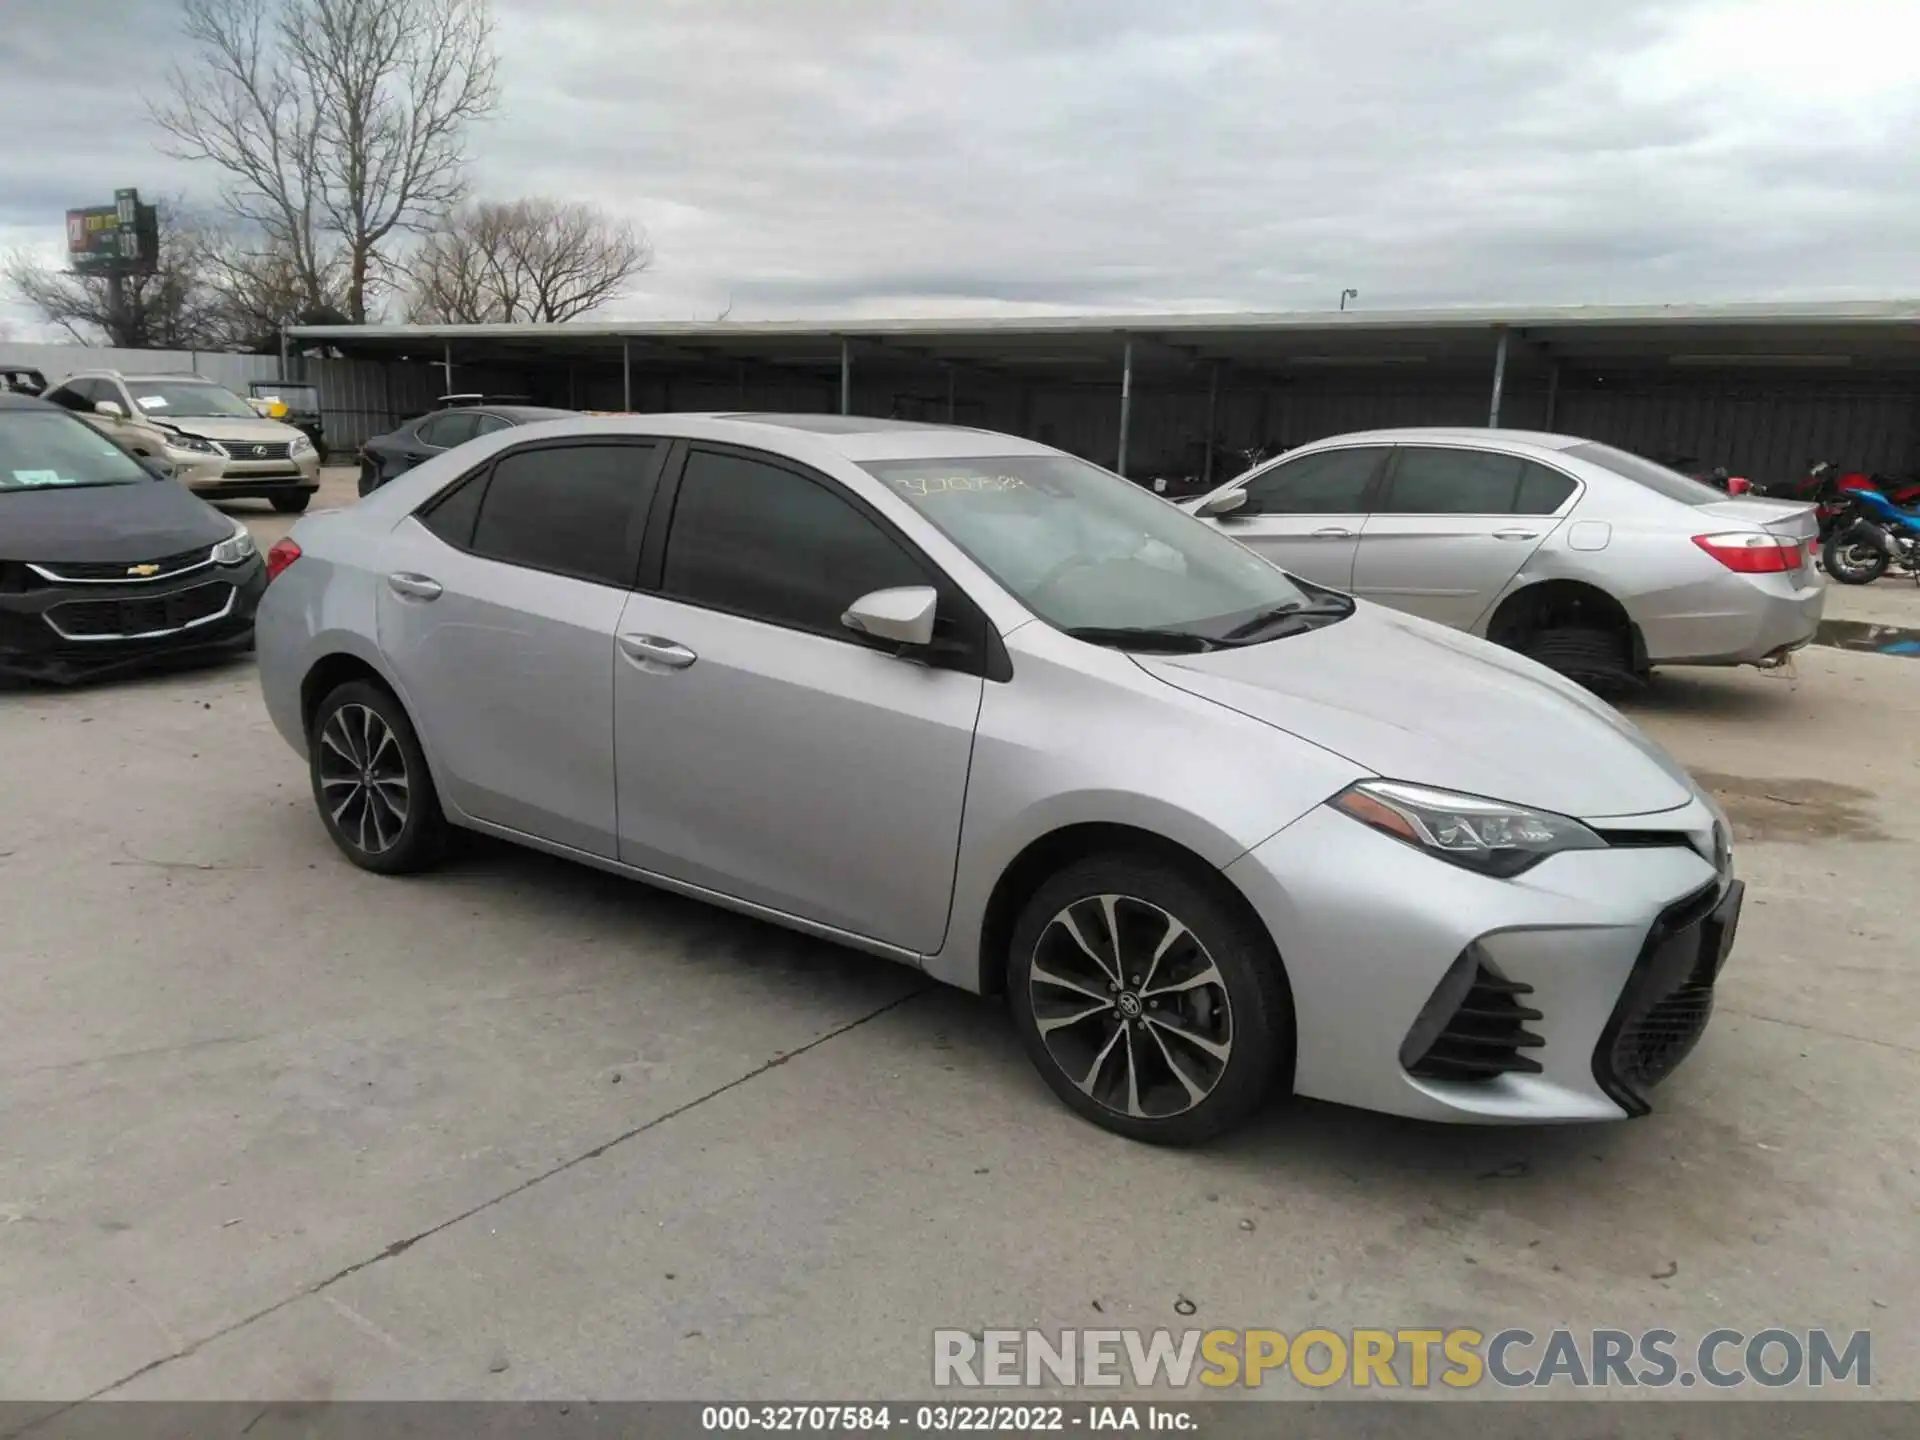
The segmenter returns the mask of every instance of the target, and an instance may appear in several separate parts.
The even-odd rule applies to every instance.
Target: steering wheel
[[[1038,593],[1049,588],[1077,569],[1091,567],[1104,563],[1103,561],[1083,554],[1074,553],[1055,563],[1031,588],[1033,593]]]

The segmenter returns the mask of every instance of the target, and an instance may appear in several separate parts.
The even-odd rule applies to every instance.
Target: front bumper
[[[1712,981],[1673,1004],[1658,985],[1694,982],[1694,969],[1672,980],[1687,939],[1661,949],[1661,942],[1700,919],[1687,907],[1719,902],[1733,882],[1710,861],[1715,812],[1699,798],[1678,810],[1613,823],[1637,834],[1640,843],[1555,856],[1514,880],[1495,880],[1448,864],[1322,806],[1233,863],[1226,871],[1267,923],[1287,970],[1296,1008],[1296,1090],[1303,1095],[1394,1114],[1457,1122],[1532,1123],[1614,1119],[1646,1109],[1645,1090],[1683,1057],[1706,1020]],[[1427,1048],[1416,1027],[1432,1017],[1437,990],[1462,976],[1457,998],[1478,1005],[1493,991],[1510,992],[1517,1030],[1514,1068],[1477,1075],[1462,1067],[1418,1063]],[[1645,1040],[1647,1063],[1623,1063],[1618,1056]],[[1661,1026],[1675,1032],[1663,1047],[1655,1044]],[[1688,1019],[1698,1020],[1690,1036],[1676,1033]]]
[[[197,477],[187,482],[192,492],[208,499],[233,498],[267,499],[296,492],[317,490],[319,484],[320,456],[309,454],[296,459],[260,461],[227,460],[216,475]]]
[[[204,656],[241,649],[252,643],[255,611],[267,585],[264,563],[256,554],[238,566],[207,565],[144,583],[66,583],[47,581],[22,590],[0,593],[0,673],[66,684],[170,660]]]

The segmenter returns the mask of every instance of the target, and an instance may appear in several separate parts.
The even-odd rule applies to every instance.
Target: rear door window
[[[474,436],[477,418],[473,412],[462,411],[431,417],[422,425],[417,433],[420,440],[430,446],[443,449],[457,445]]]
[[[495,561],[625,588],[632,586],[637,558],[637,520],[651,496],[657,471],[658,445],[647,444],[546,445],[503,455],[479,482],[471,481],[421,518],[455,545],[471,503],[462,492],[483,484],[467,547],[475,554]]]

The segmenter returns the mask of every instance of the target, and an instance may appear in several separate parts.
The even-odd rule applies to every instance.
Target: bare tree
[[[10,254],[1,268],[12,291],[46,321],[56,325],[79,342],[127,348],[211,348],[219,343],[215,297],[209,293],[201,268],[202,235],[195,217],[176,201],[158,204],[158,249],[154,274],[129,276],[122,283],[120,302],[116,307],[108,279],[49,267],[25,249]]]
[[[411,284],[409,314],[414,321],[450,323],[562,322],[591,311],[619,293],[626,283],[651,265],[652,249],[642,229],[584,203],[528,199],[510,202],[480,202],[455,213],[446,228],[429,236],[405,265]]]
[[[345,313],[356,324],[366,319],[371,299],[388,278],[397,234],[430,230],[464,194],[466,129],[497,103],[496,65],[488,0],[184,0],[186,32],[194,47],[193,60],[168,72],[166,98],[150,106],[153,119],[168,135],[167,154],[210,162],[226,172],[225,203],[244,227],[262,234],[303,290],[303,308],[325,307],[330,273],[338,266]]]

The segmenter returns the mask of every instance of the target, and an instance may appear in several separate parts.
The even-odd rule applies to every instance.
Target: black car
[[[462,405],[432,412],[409,421],[390,433],[369,439],[362,448],[358,493],[364,496],[423,461],[477,436],[537,421],[570,417],[577,412],[537,406],[499,404],[483,406]]]
[[[24,396],[0,393],[0,673],[65,682],[167,658],[218,654],[251,647],[256,606],[266,586],[265,565],[246,529],[58,406]]]

